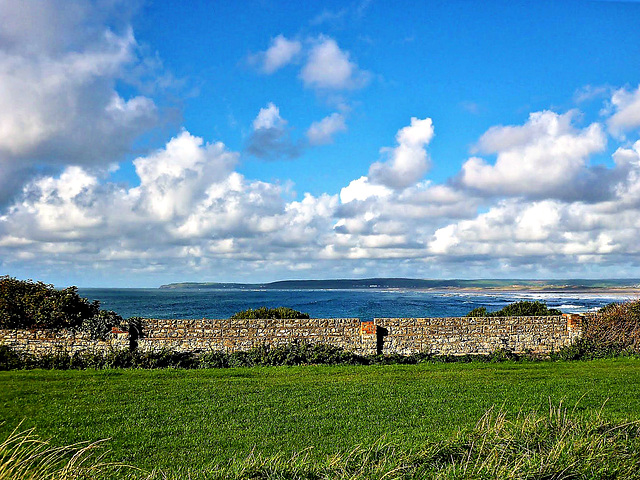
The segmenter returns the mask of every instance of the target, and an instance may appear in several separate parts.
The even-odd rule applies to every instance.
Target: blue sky
[[[190,2],[46,1],[34,3],[0,1],[0,97],[0,263],[3,273],[62,285],[101,286],[153,286],[174,281],[264,281],[293,278],[396,276],[431,278],[489,278],[640,277],[638,233],[640,213],[640,2],[601,1],[301,2]]]

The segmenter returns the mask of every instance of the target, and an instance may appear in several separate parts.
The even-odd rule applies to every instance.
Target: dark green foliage
[[[1,276],[0,281],[0,328],[45,328],[49,329],[76,328],[81,326],[83,320],[94,317],[99,312],[99,302],[91,302],[79,296],[76,287],[72,286],[61,290],[56,290],[52,285],[44,284],[43,282],[23,281],[7,276]]]
[[[229,318],[233,319],[308,319],[310,315],[292,309],[287,307],[280,307],[274,308],[260,307],[256,309],[249,309],[242,311],[236,313]]]
[[[96,339],[105,340],[107,336],[112,330],[115,327],[124,327],[122,317],[113,311],[100,310],[97,314],[90,318],[83,321],[80,329],[88,333],[89,333],[92,339]]]
[[[228,366],[235,367],[299,365],[317,364],[330,365],[354,365],[367,363],[366,357],[360,356],[338,347],[326,344],[295,343],[279,346],[261,345],[244,352],[236,352],[229,354]]]
[[[25,364],[25,359],[19,354],[14,350],[8,346],[4,345],[0,345],[0,370],[15,370],[19,369],[24,368]]]
[[[229,355],[224,352],[218,351],[209,351],[211,352],[203,353],[200,357],[200,366],[203,368],[229,368]]]
[[[189,369],[313,365],[415,365],[425,363],[481,363],[539,361],[543,358],[530,354],[517,354],[503,348],[487,355],[443,355],[424,353],[408,355],[393,354],[389,355],[359,355],[329,344],[312,344],[304,342],[295,342],[286,345],[274,346],[263,344],[246,351],[228,353],[220,351],[192,352],[180,352],[167,349],[151,352],[136,350],[113,350],[107,353],[91,353],[71,354],[61,351],[42,356],[22,355],[7,347],[0,351],[0,370],[29,369],[37,368],[65,370],[72,369],[137,368],[146,369],[169,368]]]
[[[29,329],[33,328],[52,329],[74,329],[86,332],[95,340],[105,340],[114,327],[129,332],[132,346],[136,345],[137,339],[142,337],[142,318],[132,317],[126,321],[114,311],[100,310],[98,301],[91,302],[87,299],[79,296],[75,285],[58,291],[51,285],[29,280],[25,281],[2,275],[0,279],[0,328],[13,329]],[[47,365],[61,365],[66,363],[55,355],[47,358]],[[63,358],[67,354],[61,353]]]
[[[486,307],[479,307],[470,311],[466,316],[469,317],[487,317],[492,315],[487,312],[487,311]]]
[[[508,305],[496,312],[487,312],[486,307],[480,307],[472,310],[465,316],[470,317],[498,317],[521,316],[554,316],[563,314],[560,310],[554,309],[549,309],[545,303],[538,301],[533,302],[529,301],[520,301]]]
[[[623,303],[613,303],[604,307],[594,314],[586,316],[583,322],[583,333],[582,338],[598,345],[599,349],[606,351],[615,351],[640,353],[640,299]]]

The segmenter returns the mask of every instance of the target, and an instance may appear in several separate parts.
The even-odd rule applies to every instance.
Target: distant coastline
[[[552,280],[494,279],[466,280],[442,280],[399,278],[368,278],[364,279],[295,280],[288,280],[263,283],[184,282],[161,285],[159,289],[246,289],[285,290],[309,290],[320,289],[325,290],[372,289],[395,289],[437,291],[498,292],[539,293],[565,293],[596,294],[640,295],[640,279],[574,279]]]

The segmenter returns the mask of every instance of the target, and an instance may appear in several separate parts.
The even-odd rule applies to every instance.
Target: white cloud
[[[354,201],[363,201],[373,197],[388,197],[392,194],[392,190],[383,185],[375,185],[370,183],[367,177],[363,176],[356,180],[351,181],[349,185],[341,189],[340,196],[340,201],[344,204]]]
[[[143,208],[157,220],[166,221],[178,217],[183,217],[189,214],[193,205],[203,198],[211,186],[227,179],[231,173],[237,161],[237,154],[227,152],[222,142],[203,145],[203,140],[184,131],[180,135],[170,140],[164,148],[148,156],[134,160],[135,169],[141,184],[129,192],[130,197],[137,200],[139,207]]]
[[[624,263],[638,259],[640,250],[632,232],[637,226],[638,204],[631,208],[625,207],[622,194],[616,201],[594,205],[577,202],[573,203],[551,200],[530,203],[515,199],[506,199],[474,219],[453,223],[436,230],[429,244],[429,251],[446,261],[454,261],[458,258],[486,257],[488,261],[504,261],[515,266],[526,264],[540,264],[541,258],[566,272],[566,268],[574,268],[574,263],[589,259],[595,263],[601,263],[608,256],[610,261]]]
[[[342,50],[332,38],[322,36],[317,39],[309,52],[306,63],[300,72],[300,76],[306,86],[323,90],[340,90],[360,88],[367,84],[370,76],[368,72],[360,70],[355,62],[351,62],[349,53]]]
[[[279,128],[285,126],[287,122],[280,116],[279,109],[271,101],[265,108],[261,108],[257,116],[253,122],[253,130]]]
[[[622,88],[614,92],[611,99],[611,104],[614,110],[613,115],[607,121],[609,131],[616,135],[620,135],[624,132],[630,130],[640,127],[640,85],[636,90],[632,91]]]
[[[319,14],[310,21],[311,25],[319,25],[325,23],[333,23],[337,22],[342,21],[349,11],[345,8],[337,11],[333,11],[325,9]]]
[[[44,156],[68,160],[70,155],[74,160],[112,158],[129,147],[129,141],[154,120],[155,106],[150,99],[142,97],[133,98],[127,101],[118,95],[113,87],[113,83],[124,67],[133,60],[135,41],[130,31],[122,36],[106,32],[100,44],[85,52],[70,52],[55,58],[44,56],[34,58],[0,50],[0,155],[12,158],[27,158],[33,156]]]
[[[434,132],[431,118],[420,119],[413,117],[410,125],[399,130],[396,136],[398,146],[392,149],[383,149],[382,152],[388,155],[389,159],[384,162],[376,162],[369,168],[369,177],[372,183],[378,183],[394,189],[401,189],[411,186],[421,179],[429,168],[428,156],[425,148],[433,138]]]
[[[246,148],[247,152],[257,157],[264,159],[294,158],[300,155],[302,148],[299,144],[294,142],[290,137],[287,121],[281,117],[278,107],[270,102],[266,107],[261,109],[253,122],[253,131],[248,139]]]
[[[600,124],[594,123],[582,130],[578,130],[571,124],[576,112],[570,112],[560,115],[550,111],[531,113],[528,120],[523,126],[502,126],[492,127],[480,139],[477,146],[479,152],[498,155],[494,165],[488,164],[483,158],[471,157],[463,166],[460,178],[463,185],[491,195],[541,195],[562,196],[566,188],[582,174],[587,173],[587,160],[589,156],[604,149],[606,145],[606,138]]]
[[[291,41],[280,35],[274,39],[271,46],[265,53],[263,69],[266,73],[272,73],[289,63],[301,52],[301,43],[298,41]]]
[[[585,85],[574,92],[574,101],[577,103],[581,103],[590,101],[594,99],[606,96],[611,92],[611,88],[607,86],[601,86]]]
[[[1,181],[6,200],[11,197],[3,188],[13,184],[13,190],[19,190],[26,179],[32,176],[38,165],[59,168],[64,164],[103,166],[116,160],[129,150],[134,139],[156,124],[158,112],[153,100],[143,96],[123,97],[116,89],[116,82],[127,78],[133,68],[139,67],[143,62],[138,53],[138,46],[130,27],[124,22],[110,19],[113,30],[100,23],[112,15],[113,10],[79,2],[44,1],[35,3],[4,0],[0,8],[0,88],[0,170],[12,178]],[[122,16],[127,18],[126,9],[122,9]]]
[[[324,244],[324,238],[331,234],[332,216],[338,202],[337,196],[321,195],[317,197],[307,194],[299,201],[284,202],[282,187],[276,184],[248,180],[234,170],[239,155],[227,150],[222,143],[207,143],[185,131],[168,142],[164,148],[133,161],[140,184],[131,188],[100,181],[98,177],[79,167],[67,167],[59,176],[44,176],[28,184],[20,201],[13,204],[0,219],[0,248],[3,267],[19,260],[16,251],[36,257],[46,254],[60,265],[88,264],[97,262],[127,271],[136,271],[153,265],[157,271],[173,268],[188,261],[201,268],[226,261],[261,263],[270,259],[291,266],[314,259]]]
[[[292,62],[300,53],[302,49],[302,45],[300,41],[296,40],[289,40],[281,34],[271,40],[269,48],[265,51],[249,57],[249,61],[255,63],[261,63],[260,67],[263,73],[267,74],[271,74]]]
[[[434,135],[431,120],[412,119],[411,124],[397,132],[398,147],[387,150],[390,159],[384,164],[388,180],[403,171],[394,160],[408,154],[413,178],[402,187],[373,181],[371,176],[362,176],[341,189],[339,195],[319,194],[291,200],[287,189],[278,184],[247,179],[235,170],[239,156],[219,142],[208,143],[184,130],[168,141],[163,149],[138,157],[133,163],[140,184],[133,187],[107,182],[105,170],[68,165],[60,174],[41,175],[28,183],[19,199],[0,215],[0,263],[7,272],[26,264],[42,269],[43,260],[56,269],[119,272],[125,275],[162,275],[253,280],[259,274],[267,278],[284,277],[301,269],[312,274],[343,276],[352,271],[382,275],[455,275],[463,264],[465,275],[503,275],[551,266],[558,271],[579,275],[588,264],[615,272],[615,267],[640,264],[640,247],[636,239],[640,224],[640,142],[619,147],[613,155],[614,167],[601,169],[611,195],[604,199],[588,201],[553,197],[528,200],[524,195],[495,197],[478,194],[459,183],[435,184],[429,180],[418,181],[427,160],[425,148]],[[490,129],[477,143],[482,152],[509,152],[536,146],[544,139],[546,152],[566,149],[575,143],[588,152],[590,127],[578,131],[565,116],[552,114],[538,124]],[[287,126],[276,105],[268,104],[255,116],[255,131]]]
[[[343,132],[347,130],[344,117],[342,114],[336,112],[319,121],[312,123],[307,132],[307,135],[310,145],[321,145],[331,143],[333,142],[333,136],[339,132]]]

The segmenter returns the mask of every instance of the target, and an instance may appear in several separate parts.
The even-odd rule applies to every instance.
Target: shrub
[[[486,307],[480,307],[472,310],[465,316],[470,317],[498,317],[521,316],[554,316],[563,314],[560,310],[554,309],[549,309],[545,303],[538,301],[533,302],[529,301],[520,301],[508,305],[495,312],[487,312]]]
[[[261,307],[256,309],[249,309],[242,311],[236,313],[229,318],[234,319],[306,319],[310,318],[308,314],[297,311],[287,307],[281,307],[273,308]]]
[[[368,363],[367,359],[354,353],[346,351],[342,348],[326,344],[312,344],[304,342],[295,342],[284,345],[274,346],[264,344],[254,347],[247,351],[229,353],[225,366],[236,367],[302,365],[316,364],[331,365],[343,365],[348,364],[352,365]]]
[[[620,351],[629,351],[640,353],[640,300],[621,303],[613,303],[604,307],[594,314],[586,316],[583,323],[583,339],[595,342],[602,348]]]
[[[487,312],[487,311],[486,307],[479,307],[470,311],[466,316],[469,317],[487,317],[492,315]]]
[[[606,306],[596,312],[583,317],[581,338],[571,345],[562,349],[554,357],[558,359],[569,360],[602,358],[625,355],[640,355],[640,300],[621,303],[613,303]]]
[[[112,330],[113,327],[123,327],[123,317],[112,311],[100,310],[97,314],[90,318],[83,321],[80,329],[88,333],[89,333],[92,339],[96,339],[105,340],[107,336]]]
[[[75,328],[80,326],[83,320],[94,317],[99,312],[99,302],[92,302],[79,296],[76,287],[72,286],[58,291],[51,285],[29,280],[23,281],[7,276],[1,276],[0,281],[0,328],[31,328],[35,327],[56,329],[63,328]]]
[[[0,371],[7,370],[12,370],[24,368],[25,364],[25,359],[10,347],[5,345],[0,345]]]

